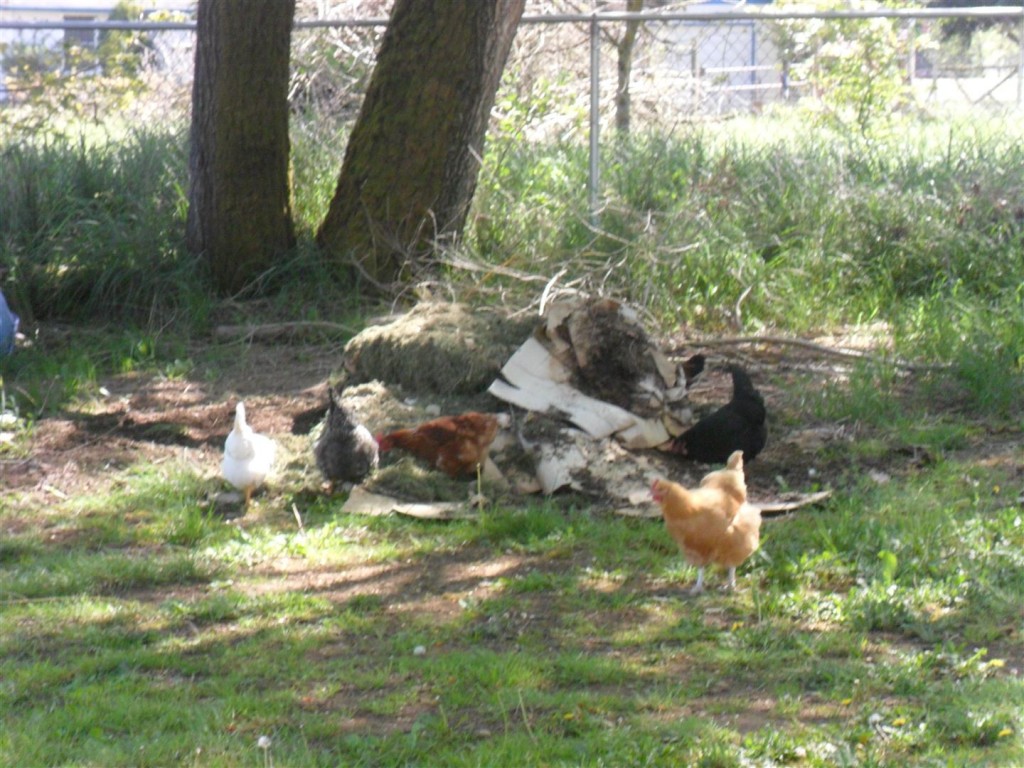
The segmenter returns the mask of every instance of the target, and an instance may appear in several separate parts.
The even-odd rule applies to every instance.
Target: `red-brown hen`
[[[476,475],[477,471],[487,460],[490,447],[498,433],[500,425],[498,415],[475,412],[468,412],[452,416],[443,416],[408,429],[401,429],[376,437],[381,452],[397,448],[413,455],[453,478],[468,478]]]

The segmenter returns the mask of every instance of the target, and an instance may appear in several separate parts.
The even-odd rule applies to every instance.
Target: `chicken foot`
[[[689,595],[699,595],[705,591],[704,574],[705,568],[702,566],[698,568],[697,581],[689,591]],[[722,591],[734,591],[736,588],[736,567],[730,567],[728,570],[727,582],[721,586]]]
[[[733,591],[736,587],[736,567],[729,567],[727,580],[725,585],[723,585],[723,590],[728,591]]]

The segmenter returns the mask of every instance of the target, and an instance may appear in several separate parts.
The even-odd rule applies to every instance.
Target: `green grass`
[[[916,124],[906,132],[919,138],[870,142],[801,128],[794,122],[757,120],[757,138],[731,131],[701,129],[670,136],[640,136],[603,157],[605,206],[596,230],[588,227],[583,190],[573,169],[586,167],[582,146],[494,148],[481,185],[476,245],[483,253],[527,264],[557,262],[571,255],[584,273],[588,265],[606,272],[610,261],[622,259],[618,269],[599,278],[645,303],[673,324],[722,325],[745,290],[751,289],[743,308],[748,327],[798,324],[806,329],[888,316],[894,301],[961,288],[990,301],[1011,294],[1019,287],[1021,231],[1012,201],[1020,196],[1020,170],[1024,157],[1016,133],[968,134],[947,123]]]
[[[1024,392],[1023,229],[1020,218],[1024,153],[1020,133],[1007,123],[907,122],[905,131],[875,140],[807,129],[794,116],[715,129],[689,129],[670,135],[644,135],[604,148],[602,206],[598,221],[591,223],[581,176],[587,162],[585,147],[576,143],[530,144],[515,136],[493,135],[462,248],[468,257],[549,278],[571,264],[561,282],[617,295],[645,306],[664,329],[695,332],[782,330],[801,334],[872,322],[886,323],[898,356],[952,366],[957,389],[975,407],[1005,418]],[[253,282],[254,306],[218,304],[205,280],[203,264],[184,251],[186,156],[182,134],[136,130],[117,140],[87,143],[66,138],[11,142],[0,154],[0,264],[10,271],[4,290],[35,319],[112,324],[142,329],[135,335],[153,340],[166,328],[198,335],[227,318],[246,322],[253,316],[357,323],[367,310],[356,287],[339,283],[311,243],[333,191],[344,129],[295,121],[296,216],[301,241],[294,254]],[[523,303],[534,298],[535,284],[491,274],[482,276],[451,274],[457,293]],[[91,371],[72,370],[64,377],[71,388]]]
[[[743,568],[741,592],[693,600],[682,597],[682,582],[691,579],[656,522],[626,520],[548,506],[491,512],[480,520],[443,524],[330,516],[298,533],[286,518],[245,531],[225,523],[202,525],[183,546],[175,529],[143,515],[125,523],[116,504],[90,515],[108,518],[101,537],[95,519],[45,552],[30,532],[7,538],[2,562],[5,590],[2,640],[5,765],[262,764],[257,738],[268,734],[275,764],[374,764],[501,765],[507,760],[561,764],[739,765],[764,759],[811,767],[839,764],[1010,764],[1021,758],[1023,687],[1006,665],[1019,663],[1020,595],[1024,589],[1024,530],[1013,501],[995,490],[1011,480],[1000,472],[945,462],[902,483],[854,488],[827,508],[767,523],[764,552]],[[428,608],[384,581],[373,591],[345,598],[326,591],[256,591],[250,566],[300,549],[306,538],[334,541],[333,549],[425,576],[446,564],[510,560],[505,576],[427,590],[455,606],[450,611]],[[148,542],[147,567],[126,568],[140,541]],[[185,552],[201,552],[203,565],[178,570]],[[252,550],[247,562],[237,558],[239,540]],[[891,553],[889,568],[877,552]]]
[[[5,488],[0,505],[0,766],[482,765],[921,766],[1022,764],[1021,597],[1024,587],[1019,460],[990,461],[980,448],[996,440],[1020,444],[1024,390],[1024,232],[1014,212],[1024,172],[1019,136],[930,123],[875,141],[801,131],[784,119],[770,124],[638,138],[603,157],[606,205],[595,228],[589,221],[582,178],[586,151],[578,144],[535,145],[494,137],[467,234],[466,256],[548,277],[569,266],[562,281],[642,303],[661,331],[814,333],[874,323],[893,347],[825,387],[778,386],[778,424],[837,423],[851,438],[816,455],[837,490],[828,505],[767,522],[761,552],[741,568],[739,592],[688,599],[683,592],[694,577],[658,523],[595,513],[581,498],[486,509],[476,520],[442,523],[344,516],[337,503],[290,487],[260,497],[256,511],[235,522],[210,514],[210,483],[183,459],[156,465],[127,460],[98,470],[104,491],[70,498]],[[182,245],[185,157],[181,136],[140,133],[97,147],[66,141],[11,143],[0,154],[0,261],[14,277],[3,286],[45,323],[38,338],[1,363],[3,408],[19,418],[0,450],[3,462],[29,457],[38,425],[68,408],[86,412],[108,377],[136,374],[203,383],[235,349],[196,343],[217,322],[272,317],[363,323],[364,300],[331,280],[309,241],[332,193],[337,164],[320,130],[296,131],[296,209],[303,241],[291,257],[259,279],[252,302],[218,302]],[[484,301],[533,301],[537,285],[493,275],[452,275],[452,291]],[[942,366],[908,375],[889,356]]]
[[[95,320],[169,323],[186,315],[201,325],[211,302],[199,278],[201,265],[183,249],[187,159],[180,134],[141,130],[115,142],[95,144],[58,137],[32,142],[11,141],[3,147],[0,202],[6,214],[0,221],[0,264],[8,268],[13,279],[14,299],[39,319]]]

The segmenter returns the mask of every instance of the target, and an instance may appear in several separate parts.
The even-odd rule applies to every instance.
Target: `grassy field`
[[[352,516],[318,493],[305,438],[289,433],[290,418],[315,400],[306,390],[339,367],[340,340],[247,345],[213,340],[216,322],[251,318],[330,319],[359,327],[376,308],[327,280],[308,241],[328,198],[337,164],[297,142],[295,171],[304,243],[246,302],[216,300],[181,245],[185,182],[181,144],[175,136],[137,134],[110,146],[10,144],[0,156],[0,249],[13,277],[3,287],[35,312],[32,343],[1,363],[4,420],[0,429],[0,766],[660,765],[665,766],[1008,766],[1024,764],[1024,415],[1024,152],[1018,136],[932,123],[883,142],[796,130],[791,122],[755,134],[739,120],[725,133],[642,138],[606,157],[606,205],[596,226],[585,209],[583,147],[495,141],[481,181],[467,243],[455,257],[499,269],[438,274],[460,300],[522,307],[565,266],[554,286],[619,295],[644,307],[655,330],[673,339],[760,333],[806,338],[871,332],[875,363],[799,358],[791,348],[744,347],[769,401],[771,436],[767,450],[749,469],[757,487],[831,488],[829,502],[765,522],[762,550],[742,567],[736,593],[685,594],[694,575],[657,521],[621,517],[583,496],[488,505],[475,519],[444,522]],[[286,457],[281,474],[243,518],[223,519],[211,505],[229,401],[240,393],[257,400]],[[797,435],[834,428],[843,438],[799,447]],[[897,367],[894,356],[939,368]]]
[[[294,468],[243,518],[228,522],[208,512],[216,455],[175,449],[165,461],[114,460],[98,479],[85,470],[76,481],[51,470],[42,488],[7,489],[2,519],[4,714],[1,756],[5,765],[641,765],[1012,765],[1021,762],[1021,597],[1024,586],[1024,537],[1020,506],[1020,432],[998,446],[987,427],[956,420],[959,430],[933,423],[914,445],[938,458],[924,469],[876,459],[905,445],[893,433],[872,431],[846,448],[845,471],[826,480],[837,492],[829,505],[766,521],[763,551],[742,569],[738,592],[691,598],[684,591],[693,577],[657,521],[624,519],[575,499],[487,508],[474,520],[443,523],[340,515],[340,501],[318,498]],[[871,480],[869,466],[895,473],[886,484]]]

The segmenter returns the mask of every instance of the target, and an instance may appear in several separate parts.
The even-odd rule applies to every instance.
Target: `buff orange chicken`
[[[742,480],[742,456],[737,462],[731,455],[729,467],[707,475],[699,488],[689,490],[676,483],[661,479],[655,480],[652,486],[652,496],[661,508],[667,530],[676,542],[684,558],[698,569],[697,581],[691,590],[691,594],[698,594],[704,590],[704,571],[707,566],[715,564],[728,569],[727,589],[735,588],[735,570],[758,548],[761,519],[760,510],[747,502],[745,484]]]
[[[701,488],[713,487],[723,490],[741,506],[747,499],[747,490],[744,473],[743,450],[736,450],[728,458],[725,468],[713,471],[704,476],[699,484]]]

